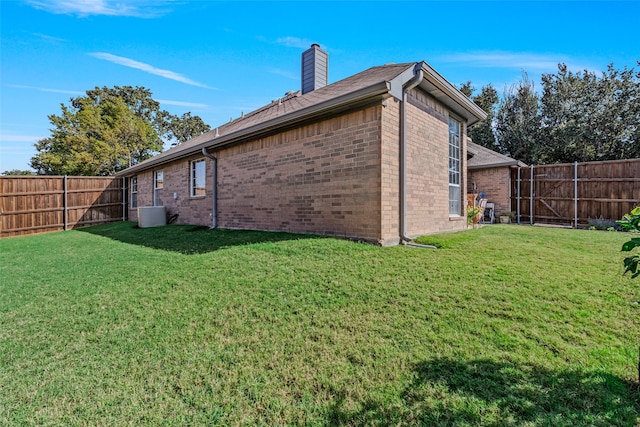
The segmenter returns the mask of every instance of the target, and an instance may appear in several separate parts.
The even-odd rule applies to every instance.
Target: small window
[[[130,206],[132,209],[137,208],[137,197],[138,187],[137,176],[135,176],[130,178]]]
[[[452,118],[449,118],[449,214],[452,216],[459,216],[462,214],[461,175],[461,152],[460,135],[461,123]]]
[[[163,171],[156,171],[154,174],[154,206],[162,206],[162,201],[160,198],[160,191],[163,187]]]
[[[205,160],[198,160],[191,163],[190,182],[190,193],[191,197],[201,197],[205,196],[206,170],[205,164]]]

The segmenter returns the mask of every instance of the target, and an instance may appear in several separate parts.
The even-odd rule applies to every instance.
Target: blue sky
[[[178,116],[188,111],[203,118],[212,128],[264,105],[300,87],[300,54],[315,41],[329,52],[329,81],[334,82],[376,65],[425,60],[454,85],[470,80],[478,88],[491,82],[500,92],[520,79],[523,69],[538,85],[541,73],[555,73],[559,62],[564,62],[573,70],[604,71],[609,63],[635,68],[640,55],[637,31],[640,2],[521,1],[351,2],[259,2],[79,0],[0,0],[0,171],[29,168],[29,160],[36,152],[32,144],[50,134],[49,114],[61,114],[60,104],[97,86],[130,85],[148,87],[164,109]]]

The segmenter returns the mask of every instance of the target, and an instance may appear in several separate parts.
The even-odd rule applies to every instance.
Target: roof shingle
[[[487,148],[471,142],[468,145],[468,151],[474,155],[468,161],[468,169],[472,170],[475,169],[480,169],[493,167],[516,166],[526,166],[525,164],[515,159],[491,150]]]
[[[390,81],[409,68],[415,66],[416,63],[404,63],[402,64],[391,64],[373,67],[360,73],[302,95],[300,91],[286,94],[283,98],[278,99],[258,109],[191,139],[121,172],[120,174],[128,174],[152,165],[163,163],[172,159],[194,154],[200,151],[202,146],[208,146],[207,141],[212,143],[219,138],[235,133],[241,134],[243,130],[260,126],[270,121],[317,105],[344,95],[362,90],[380,83]]]

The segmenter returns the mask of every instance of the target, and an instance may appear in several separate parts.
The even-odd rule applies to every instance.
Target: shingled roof
[[[468,142],[468,154],[473,157],[469,158],[467,166],[468,170],[481,169],[496,167],[521,166],[525,166],[527,165],[517,160],[486,148],[472,142]]]
[[[300,91],[288,93],[283,97],[240,117],[120,172],[119,175],[129,176],[146,169],[197,154],[204,148],[209,150],[240,142],[280,129],[285,129],[303,121],[329,114],[333,114],[371,102],[377,98],[382,99],[390,95],[401,99],[404,84],[414,77],[417,70],[422,69],[424,77],[421,87],[443,102],[471,123],[484,118],[484,112],[424,62],[413,63],[391,64],[374,67],[352,76],[302,95]]]

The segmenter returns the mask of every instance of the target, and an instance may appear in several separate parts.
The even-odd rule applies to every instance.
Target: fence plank
[[[629,159],[625,160],[553,165],[542,165],[512,171],[512,206],[519,206],[520,223],[540,223],[586,227],[589,220],[598,219],[617,220],[636,206],[640,205],[640,159]],[[517,193],[518,185],[521,197],[518,202]]]
[[[124,195],[122,179],[113,177],[52,177],[9,176],[0,178],[0,237],[6,237],[62,230],[109,222],[123,220],[123,199]]]

